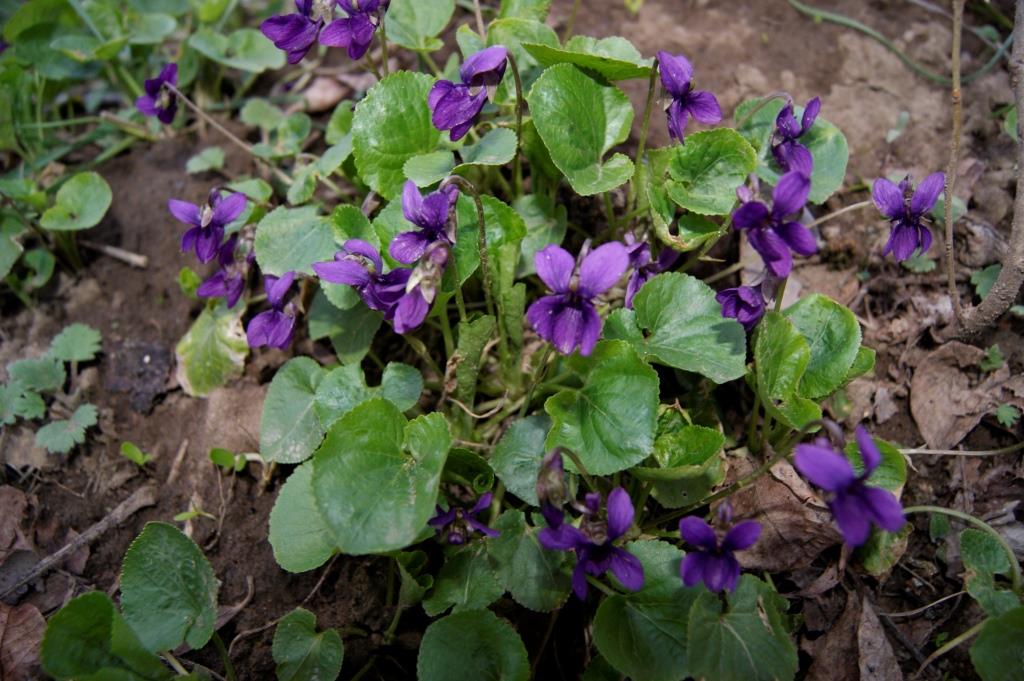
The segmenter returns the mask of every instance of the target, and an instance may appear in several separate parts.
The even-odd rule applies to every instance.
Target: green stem
[[[974,457],[980,457],[995,456],[1016,453],[1024,448],[1024,440],[1014,445],[994,450],[961,451],[957,450],[912,449],[901,449],[900,452],[905,455],[940,455]]]
[[[455,351],[455,347],[452,330],[448,313],[447,304],[443,306],[438,306],[438,315],[440,319],[440,325],[445,346],[446,356],[450,360]]]
[[[781,98],[790,99],[791,97],[788,92],[780,91],[765,96],[749,111],[745,114],[743,118],[735,122],[735,128],[740,129],[762,109],[773,100]]]
[[[919,677],[924,670],[935,660],[949,652],[979,633],[987,620],[986,618],[969,629],[948,642],[929,656],[922,663],[914,677],[915,679]]]
[[[782,280],[782,281],[775,293],[776,298],[774,308],[774,312],[781,312],[785,292],[788,282],[788,276]]]
[[[805,225],[806,227],[810,228],[835,218],[841,215],[862,209],[874,205],[873,201],[869,200],[865,200],[845,207],[820,217]]]
[[[515,198],[521,196],[523,192],[523,180],[521,155],[522,143],[522,122],[525,105],[521,77],[518,66],[513,54],[509,51],[508,59],[513,75],[516,91],[516,115],[515,130],[517,142],[514,161],[513,176],[515,187]]]
[[[187,676],[189,675],[187,671],[175,657],[171,652],[166,652],[161,655],[165,660],[179,676]]]
[[[389,58],[388,43],[384,23],[385,22],[381,21],[380,28],[380,40],[382,52],[382,70],[385,77],[390,74],[389,65]]]
[[[599,491],[596,483],[586,470],[578,456],[574,451],[566,448],[562,448],[561,451],[570,459],[585,482],[588,488],[592,491]]]
[[[562,43],[567,42],[572,37],[575,25],[575,23],[581,4],[581,0],[574,0],[573,8],[572,8],[570,16],[568,20],[564,35],[562,37]]]
[[[212,640],[217,651],[225,667],[225,674],[227,681],[237,681],[236,673],[223,641],[218,633],[214,632]]]
[[[626,205],[630,214],[635,211],[639,195],[639,188],[642,184],[646,168],[644,157],[649,130],[650,120],[654,104],[657,84],[658,66],[657,58],[651,68],[648,92],[641,131],[638,143],[638,148],[635,159],[635,172],[629,187],[629,192]]]
[[[598,580],[594,576],[587,575],[587,579],[588,583],[596,588],[600,591],[607,596],[613,596],[617,593],[609,587]]]
[[[553,351],[553,346],[549,344],[545,349],[535,373],[533,380],[520,409],[519,418],[524,418],[527,413],[535,391],[538,385],[543,379],[548,369],[548,363]]]
[[[904,514],[925,513],[935,513],[959,519],[973,525],[993,537],[1000,545],[1008,557],[1011,567],[1011,581],[1014,592],[1020,595],[1022,591],[1021,580],[1021,568],[1012,549],[1000,533],[983,521],[967,513],[937,506],[923,505],[904,508]]]

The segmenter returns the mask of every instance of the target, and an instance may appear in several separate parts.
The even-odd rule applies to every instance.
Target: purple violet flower
[[[863,426],[858,426],[854,433],[864,466],[864,472],[858,477],[846,456],[832,448],[828,440],[820,437],[814,444],[797,445],[794,464],[798,471],[816,485],[832,494],[827,503],[846,542],[850,547],[860,546],[868,539],[872,523],[889,532],[895,532],[901,529],[905,522],[903,511],[900,503],[892,493],[884,489],[865,484],[871,474],[880,464],[882,456],[874,441]]]
[[[761,532],[760,522],[750,520],[741,522],[732,527],[720,543],[714,530],[703,518],[691,516],[680,519],[679,531],[682,538],[696,549],[687,553],[680,567],[680,575],[685,586],[690,587],[702,582],[710,592],[733,591],[736,587],[740,574],[740,565],[734,555],[735,551],[747,549],[757,541]]]
[[[234,307],[240,298],[245,286],[245,278],[253,253],[241,263],[236,262],[235,251],[238,239],[237,235],[232,235],[220,248],[218,252],[218,260],[219,268],[217,272],[203,282],[196,290],[196,295],[201,298],[224,298],[229,309]]]
[[[788,102],[778,114],[776,121],[775,141],[771,149],[776,162],[784,172],[797,171],[810,176],[813,169],[813,158],[809,150],[797,140],[811,129],[820,111],[821,105],[820,98],[816,97],[807,102],[800,123],[796,120],[792,101]]]
[[[633,270],[627,283],[624,307],[632,309],[633,298],[646,282],[655,276],[670,269],[680,257],[680,253],[668,247],[663,247],[660,251],[657,259],[653,261],[650,247],[648,243],[637,239],[634,234],[628,233],[625,237],[627,253],[630,261],[629,265]]]
[[[285,51],[289,65],[297,63],[305,57],[316,41],[326,20],[333,16],[333,0],[295,0],[296,13],[272,16],[261,23],[260,30],[278,49]]]
[[[404,295],[400,297],[394,309],[393,325],[396,333],[405,334],[415,329],[421,325],[429,312],[437,293],[441,286],[443,274],[450,257],[450,249],[445,241],[436,241],[428,248],[419,262],[412,270],[406,283]]]
[[[400,233],[392,241],[389,247],[389,253],[396,261],[406,264],[410,264],[420,259],[432,243],[441,240],[450,245],[454,244],[456,234],[454,222],[449,219],[450,213],[458,197],[458,188],[454,185],[448,185],[424,198],[414,182],[408,180],[404,186],[402,198],[402,205],[404,217],[419,228],[419,230]]]
[[[759,288],[741,286],[722,290],[716,294],[716,300],[721,304],[723,316],[736,319],[745,329],[749,333],[757,324],[766,312],[766,302]]]
[[[201,207],[191,203],[175,199],[168,200],[168,209],[177,220],[192,227],[182,236],[181,245],[182,252],[193,250],[201,263],[206,263],[216,258],[224,235],[224,228],[241,215],[248,201],[243,193],[231,193],[226,197],[222,196],[219,188],[214,188],[209,194],[206,203]]]
[[[712,93],[705,91],[696,91],[692,89],[693,67],[683,54],[676,56],[664,51],[658,51],[657,56],[662,85],[672,98],[666,110],[670,137],[683,143],[689,117],[705,124],[712,125],[719,123],[722,119],[722,111],[716,98]]]
[[[466,135],[474,124],[487,100],[489,89],[497,87],[504,75],[507,63],[508,52],[505,47],[498,45],[481,50],[467,59],[460,69],[461,85],[445,80],[439,80],[430,91],[428,98],[428,105],[431,110],[433,124],[438,130],[449,131],[451,141],[457,141]]]
[[[632,591],[638,591],[644,585],[644,571],[640,560],[624,549],[614,546],[613,542],[625,534],[633,522],[634,508],[627,492],[621,487],[615,487],[608,496],[606,518],[601,518],[601,495],[595,491],[586,495],[580,528],[562,522],[552,523],[538,534],[538,539],[542,546],[549,550],[574,550],[578,559],[572,577],[573,591],[580,600],[585,600],[588,592],[587,575],[600,576],[610,570],[624,587]]]
[[[629,257],[625,246],[618,242],[609,242],[582,256],[579,263],[565,250],[556,245],[549,245],[534,255],[537,274],[554,293],[537,299],[527,310],[527,318],[539,336],[553,344],[560,353],[568,355],[578,348],[581,355],[586,356],[591,354],[601,334],[602,322],[594,304],[594,299],[612,287],[623,275],[629,264]]]
[[[369,308],[382,312],[388,320],[393,318],[394,310],[405,291],[411,269],[400,268],[384,273],[382,260],[376,248],[366,241],[355,239],[349,239],[331,261],[314,263],[312,267],[317,276],[330,283],[348,285],[355,288]]]
[[[285,298],[295,278],[295,272],[288,272],[279,278],[271,275],[264,275],[264,286],[268,301],[272,308],[257,315],[250,321],[246,331],[248,343],[251,348],[266,346],[283,349],[289,346],[293,335],[295,319],[291,304],[285,311]]]
[[[144,87],[145,95],[138,97],[136,101],[136,109],[145,116],[156,117],[164,124],[172,123],[177,111],[177,97],[163,85],[168,84],[176,87],[178,79],[178,67],[174,62],[165,66],[156,78],[144,80]]]
[[[349,17],[337,19],[328,24],[320,34],[320,41],[323,45],[346,48],[350,59],[360,60],[369,48],[377,28],[380,24],[389,4],[389,0],[337,0],[337,4]]]
[[[872,198],[879,211],[891,221],[892,231],[883,253],[887,255],[891,252],[897,261],[907,260],[918,248],[922,254],[929,249],[932,242],[932,234],[922,221],[935,205],[944,188],[945,176],[943,172],[936,172],[925,178],[915,191],[908,176],[898,186],[884,178],[876,179],[872,189]]]
[[[782,176],[773,192],[773,205],[770,210],[763,202],[755,200],[744,202],[732,213],[733,223],[736,228],[746,230],[750,244],[764,259],[767,269],[773,276],[781,278],[788,276],[792,268],[792,258],[791,251],[807,257],[817,252],[817,245],[813,235],[804,225],[788,217],[800,212],[806,204],[811,185],[809,177],[795,170]]]
[[[436,506],[435,516],[428,521],[428,525],[435,528],[440,535],[444,535],[448,544],[455,545],[462,545],[466,543],[475,531],[488,537],[498,537],[501,533],[486,525],[476,518],[479,514],[490,508],[493,496],[492,492],[487,492],[479,498],[473,507],[468,511],[452,506],[446,512],[440,505]]]

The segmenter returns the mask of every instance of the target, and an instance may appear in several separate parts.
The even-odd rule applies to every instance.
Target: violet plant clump
[[[613,678],[724,681],[800,678],[799,622],[773,582],[773,562],[791,553],[760,488],[799,473],[819,490],[837,525],[802,569],[827,569],[845,543],[841,565],[854,573],[901,559],[884,534],[909,531],[900,493],[909,481],[898,448],[856,428],[854,460],[820,435],[838,428],[825,416],[843,408],[849,383],[874,370],[875,356],[852,309],[805,287],[788,307],[782,297],[800,261],[820,253],[816,224],[833,218],[821,206],[843,187],[849,146],[816,96],[797,118],[791,94],[756,97],[725,113],[713,91],[696,89],[694,64],[671,43],[647,58],[626,40],[560,39],[545,22],[549,3],[492,3],[459,10],[458,48],[440,53],[456,4],[387,0],[295,0],[294,11],[247,7],[244,34],[205,20],[180,64],[166,64],[135,100],[133,133],[173,136],[177,112],[205,123],[252,160],[248,172],[202,165],[231,179],[198,205],[172,197],[166,206],[185,227],[180,246],[203,266],[191,284],[196,317],[175,350],[177,385],[200,398],[242,376],[250,356],[269,380],[254,454],[211,453],[213,475],[242,476],[261,466],[261,486],[276,496],[267,535],[281,569],[297,574],[330,566],[336,555],[372,556],[388,579],[373,603],[392,618],[365,638],[372,651],[387,650],[408,627],[418,626],[417,679],[449,681],[453,669],[486,660],[489,675],[517,681],[554,674],[551,650],[569,636]],[[216,641],[216,580],[195,544],[172,527],[148,527],[126,557],[121,606],[126,626],[151,656]],[[893,226],[884,254],[902,261],[932,244],[927,219],[945,179],[937,172],[919,185],[876,180],[870,198]],[[281,678],[309,654],[328,679],[342,674],[343,634],[317,631],[315,614],[299,609],[281,620],[272,653]],[[0,395],[4,425],[39,411],[36,397],[63,389],[53,357],[14,368]],[[183,563],[196,567],[197,593],[175,594],[175,611],[160,598],[147,605],[138,565],[149,539],[175,547],[174,559],[154,569],[173,576]],[[67,623],[84,606],[76,598],[54,620],[43,664],[59,678],[79,636]],[[317,79],[337,68],[317,45],[346,49],[346,91],[319,116]],[[519,635],[529,613],[549,613],[552,629],[561,608],[572,608],[551,643]],[[205,92],[211,75],[229,68],[254,74],[241,89]],[[991,585],[1019,607],[1019,566],[1013,562]],[[212,99],[248,128],[237,135],[202,109]],[[655,146],[650,124],[663,94],[668,145]],[[622,82],[648,82],[648,103],[638,116]],[[287,65],[285,83],[249,90],[257,74]],[[165,622],[193,621],[196,632],[146,626],[147,606]],[[99,593],[84,603],[113,621],[121,612]],[[155,73],[167,50],[133,66],[136,73]],[[225,678],[234,678],[230,646],[218,645]],[[201,524],[209,514],[195,505],[178,518]],[[758,254],[764,269],[739,260],[745,244]],[[200,86],[206,96],[198,104],[186,93]]]

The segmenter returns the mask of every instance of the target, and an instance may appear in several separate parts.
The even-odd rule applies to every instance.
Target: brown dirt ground
[[[249,577],[255,586],[252,600],[221,633],[229,641],[239,632],[263,626],[304,601],[323,571],[296,576],[278,569],[266,540],[268,515],[283,475],[262,489],[253,469],[233,480],[220,475],[205,457],[212,446],[250,452],[256,450],[262,398],[272,370],[288,357],[282,352],[257,352],[243,378],[203,400],[189,398],[173,385],[171,370],[150,414],[133,410],[131,395],[111,389],[151,362],[166,358],[199,309],[178,291],[177,272],[192,261],[178,252],[179,227],[162,207],[169,196],[199,201],[217,177],[185,175],[184,163],[198,148],[223,142],[209,134],[199,140],[183,138],[135,148],[100,169],[115,191],[112,212],[89,238],[150,256],[150,267],[142,272],[106,258],[95,258],[80,276],[61,275],[34,310],[5,307],[0,326],[0,363],[41,352],[64,323],[86,322],[103,332],[104,355],[81,375],[101,411],[101,429],[77,455],[59,460],[31,451],[31,433],[16,429],[0,436],[6,462],[47,464],[21,477],[6,467],[6,481],[30,492],[33,502],[23,528],[33,528],[41,556],[61,546],[69,528],[81,532],[144,483],[157,482],[160,500],[96,542],[80,575],[55,575],[28,597],[48,614],[75,594],[93,588],[114,592],[123,551],[148,520],[168,520],[194,502],[223,519],[223,533],[213,521],[195,520],[191,529],[222,580],[221,603],[242,600]],[[891,53],[861,34],[800,16],[784,1],[647,0],[637,17],[615,0],[587,0],[575,24],[578,35],[624,35],[648,55],[659,49],[686,53],[695,64],[699,86],[716,92],[727,115],[745,98],[785,89],[802,103],[815,94],[823,97],[823,115],[843,128],[852,149],[845,191],[829,208],[865,199],[864,183],[881,174],[911,171],[918,178],[945,165],[948,131],[947,92],[910,73]],[[936,333],[952,319],[941,270],[912,277],[879,257],[886,226],[867,210],[822,227],[826,251],[800,265],[795,277],[803,289],[822,291],[853,307],[865,324],[865,341],[880,352],[875,377],[851,388],[851,403],[835,413],[852,421],[876,416],[879,435],[911,447],[923,442],[909,407],[909,384],[915,368],[938,344]],[[1010,143],[991,114],[1011,99],[1006,71],[1001,67],[965,88],[965,143],[958,193],[971,207],[969,219],[985,237],[962,268],[962,277],[998,259],[1000,235],[1008,233],[1013,165]],[[411,679],[423,616],[407,613],[397,645],[387,651],[376,648],[391,616],[382,606],[388,566],[375,559],[340,557],[330,568],[317,595],[307,603],[321,626],[360,627],[375,634],[346,641],[345,679],[378,652],[380,678]],[[909,500],[950,505],[983,515],[1005,513],[1007,500],[1021,497],[1021,471],[1009,462],[919,457],[906,490]],[[945,19],[905,2],[818,0],[823,8],[841,11],[894,37],[916,60],[942,71],[951,36]],[[880,611],[909,610],[961,589],[955,559],[944,568],[934,562],[935,547],[918,531],[902,567],[868,587]],[[912,671],[939,631],[957,632],[978,612],[959,599],[920,618],[889,620],[889,640],[904,669]],[[580,650],[584,609],[574,604],[563,616],[541,665],[539,678],[575,678],[579,662],[567,651]],[[814,643],[839,617],[847,600],[841,588],[800,605],[807,626],[801,638],[804,671],[830,648]],[[273,665],[269,652],[272,628],[239,641],[233,653],[242,679],[271,678]],[[986,342],[998,341],[1016,374],[1024,360],[1019,321],[1004,321]],[[1014,435],[988,417],[964,442],[969,449],[1012,443]],[[132,441],[157,458],[143,474],[116,453],[122,441]],[[546,617],[529,616],[519,623],[532,650],[546,625]],[[903,110],[911,115],[905,133],[890,144],[885,137]],[[966,39],[965,72],[980,65],[980,44]],[[662,116],[655,112],[651,146],[668,144]],[[563,27],[572,2],[555,0],[551,23]],[[229,149],[228,173],[252,172],[245,160]],[[165,484],[181,444],[188,443],[175,484]],[[942,669],[968,679],[973,674],[960,657]],[[637,82],[624,86],[641,112],[645,86]],[[811,580],[801,573],[787,584],[795,591]],[[1019,514],[1010,506],[1008,525],[1020,528]],[[307,341],[297,351],[312,352]]]

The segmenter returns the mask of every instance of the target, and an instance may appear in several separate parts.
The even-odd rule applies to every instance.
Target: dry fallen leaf
[[[8,551],[14,543],[19,533],[19,527],[28,503],[27,498],[23,492],[11,486],[2,486],[0,490],[0,562],[2,562]]]
[[[954,341],[946,344],[928,355],[917,366],[911,384],[911,412],[926,443],[932,449],[950,449],[959,444],[984,416],[1005,401],[1017,402],[1017,391],[1020,387],[1021,377],[1012,378],[1006,366],[986,375],[976,367],[986,353],[979,348]]]
[[[304,106],[305,111],[311,113],[317,113],[330,110],[347,95],[351,93],[351,89],[343,85],[333,78],[322,76],[317,76],[303,93]]]
[[[814,659],[808,674],[808,681],[903,681],[903,676],[897,660],[880,621],[866,598],[861,599],[854,593],[850,593],[844,613],[825,636],[802,646]],[[858,660],[857,667],[851,664],[855,652]]]
[[[26,681],[30,679],[40,678],[39,662],[39,652],[46,625],[44,618],[34,606],[26,604],[16,607],[0,604],[0,679],[7,681]]]
[[[806,567],[824,550],[838,543],[841,539],[833,525],[830,513],[824,503],[798,474],[788,461],[781,461],[749,487],[734,494],[731,499],[735,515],[740,518],[755,517],[762,523],[762,533],[756,544],[748,550],[737,553],[737,557],[744,568],[776,572]],[[747,458],[730,459],[729,482],[743,478],[753,472],[755,465]]]

